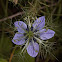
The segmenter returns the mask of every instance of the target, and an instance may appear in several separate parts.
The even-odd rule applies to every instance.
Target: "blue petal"
[[[38,43],[34,42],[34,44],[31,42],[30,42],[27,48],[27,51],[30,56],[35,57],[36,57],[39,51],[39,47]]]
[[[48,29],[45,33],[45,30],[42,34],[41,32],[40,35],[39,35],[42,40],[46,40],[52,38],[54,36],[55,32],[52,30]]]
[[[47,29],[43,29],[36,32],[38,32],[38,35],[45,32],[46,30]]]
[[[24,33],[26,28],[27,28],[27,26],[24,22],[20,21],[16,21],[14,24],[18,31],[18,32],[23,33]]]
[[[40,17],[36,20],[35,21],[33,24],[34,29],[40,30],[44,27],[45,23],[45,16],[41,16],[43,17]]]
[[[13,39],[12,40],[13,43],[17,45],[21,45],[25,43],[24,35],[19,33],[16,33]]]

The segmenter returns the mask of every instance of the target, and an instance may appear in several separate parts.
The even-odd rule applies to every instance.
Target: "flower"
[[[38,55],[38,52],[39,52],[39,44],[38,44],[39,42],[37,41],[37,39],[46,40],[52,38],[54,36],[55,32],[53,30],[50,30],[50,29],[46,30],[44,27],[45,26],[45,16],[43,16],[36,19],[35,22],[32,24],[32,26],[30,25],[30,23],[28,23],[28,25],[25,24],[24,22],[21,21],[16,21],[16,22],[14,22],[14,24],[18,31],[19,32],[14,35],[14,38],[12,40],[13,43],[17,45],[23,45],[23,44],[26,44],[27,45],[26,49],[27,49],[27,51],[30,56],[35,57]],[[29,41],[26,40],[29,39]],[[41,43],[41,41],[40,42]],[[44,28],[44,29],[43,29]],[[28,43],[27,43],[28,42]],[[28,44],[28,45],[27,44]]]

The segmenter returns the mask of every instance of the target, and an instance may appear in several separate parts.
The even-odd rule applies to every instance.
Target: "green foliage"
[[[0,58],[4,58],[8,60],[10,55],[10,53],[12,49],[12,42],[10,41],[10,37],[9,39],[5,34],[3,38],[0,38],[3,40],[0,40]],[[3,35],[3,34],[2,33],[2,35]]]
[[[16,53],[15,53],[13,58],[12,61],[13,62],[18,62],[16,61],[21,62],[19,61],[24,62],[35,62],[35,58],[33,58],[30,56],[29,56],[27,52],[20,54],[18,54],[22,51],[19,49],[17,49]]]
[[[0,62],[7,62],[7,60],[0,58]]]

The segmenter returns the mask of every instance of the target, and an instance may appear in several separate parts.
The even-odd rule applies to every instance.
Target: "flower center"
[[[30,31],[28,33],[29,38],[33,37],[33,33],[34,32]]]

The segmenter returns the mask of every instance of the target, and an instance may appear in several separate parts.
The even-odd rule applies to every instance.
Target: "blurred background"
[[[0,0],[0,62],[62,62],[62,0]],[[55,31],[55,36],[47,41],[52,42],[56,42],[56,43],[52,48],[52,54],[49,54],[45,57],[47,58],[43,58],[39,56],[39,55],[35,58],[30,57],[27,52],[23,52],[23,54],[19,55],[18,53],[22,52],[21,51],[20,46],[18,46],[15,50],[15,44],[12,43],[12,38],[13,38],[15,33],[14,22],[20,20],[24,21],[24,17],[28,17],[26,16],[30,16],[34,17],[37,16],[35,17],[45,16],[46,20],[46,23],[47,27]]]

